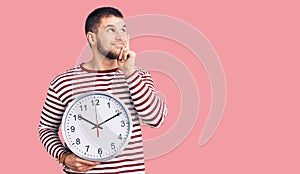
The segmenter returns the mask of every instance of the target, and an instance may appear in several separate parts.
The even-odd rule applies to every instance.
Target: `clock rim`
[[[103,162],[112,159],[120,154],[125,148],[128,144],[131,138],[132,131],[133,127],[132,120],[132,116],[129,110],[123,101],[116,96],[110,93],[101,91],[96,91],[98,92],[90,92],[82,94],[77,97],[72,101],[70,102],[66,108],[62,117],[62,124],[61,122],[62,130],[62,135],[67,148],[73,153],[79,157],[90,161]],[[80,100],[91,95],[105,95],[116,100],[121,104],[128,116],[129,132],[127,137],[122,147],[117,150],[115,154],[104,158],[100,158],[94,159],[96,158],[90,158],[80,153],[74,152],[73,147],[66,137],[65,124],[67,115],[68,115],[71,108]]]

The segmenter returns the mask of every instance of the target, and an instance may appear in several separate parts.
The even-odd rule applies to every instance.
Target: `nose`
[[[122,40],[123,41],[127,39],[127,33],[125,32],[120,31],[116,31],[115,34],[115,39],[118,40]]]

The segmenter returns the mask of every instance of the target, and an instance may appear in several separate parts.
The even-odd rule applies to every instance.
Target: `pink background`
[[[40,114],[44,101],[49,83],[54,77],[63,71],[75,65],[82,49],[86,46],[83,27],[85,18],[90,11],[99,6],[109,5],[119,8],[126,17],[145,14],[161,14],[175,17],[190,24],[195,27],[205,35],[216,51],[223,66],[227,85],[227,99],[223,119],[217,131],[209,142],[203,146],[198,145],[200,133],[209,111],[210,97],[209,81],[202,66],[195,63],[195,59],[180,55],[185,52],[166,45],[171,44],[167,41],[154,44],[158,41],[154,38],[144,38],[149,41],[143,45],[142,37],[131,42],[133,49],[138,52],[149,49],[162,49],[180,57],[196,78],[201,100],[201,108],[196,122],[191,133],[177,148],[162,156],[146,161],[146,166],[148,173],[160,174],[165,173],[182,173],[188,170],[192,173],[299,173],[300,144],[299,135],[299,104],[300,94],[299,69],[300,57],[299,48],[300,42],[299,5],[296,1],[288,0],[280,2],[255,0],[250,2],[231,1],[160,1],[156,0],[148,1],[134,1],[130,0],[102,1],[87,0],[75,1],[44,1],[30,0],[28,1],[0,1],[0,14],[1,28],[0,37],[1,47],[0,56],[2,60],[1,75],[1,159],[1,173],[41,173],[46,174],[61,173],[61,168],[46,152],[39,141],[37,132]],[[169,107],[169,113],[168,118],[162,128],[155,130],[143,127],[145,140],[160,136],[166,131],[171,129],[177,118],[178,109],[176,101],[180,100],[179,91],[171,79],[153,72],[154,79],[157,83],[157,89],[164,93]]]

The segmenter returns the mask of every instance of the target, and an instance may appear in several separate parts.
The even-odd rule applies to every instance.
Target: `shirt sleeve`
[[[151,75],[146,71],[142,69],[137,69],[129,76],[126,79],[129,86],[129,89],[135,108],[139,115],[143,123],[152,127],[160,127],[163,123],[165,119],[167,112],[167,107],[155,90],[153,81]]]
[[[39,126],[38,130],[40,139],[43,145],[49,154],[51,155],[58,160],[60,156],[62,153],[67,151],[59,137],[59,128],[65,108],[65,107],[62,102],[58,98],[56,93],[52,86],[50,84],[47,94],[46,100],[43,107],[41,114]]]

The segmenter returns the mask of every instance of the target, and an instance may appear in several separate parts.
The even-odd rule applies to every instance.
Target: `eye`
[[[126,28],[122,28],[124,29],[121,29],[122,32],[126,32]]]
[[[114,32],[116,31],[112,28],[108,28],[107,31],[108,32]]]

